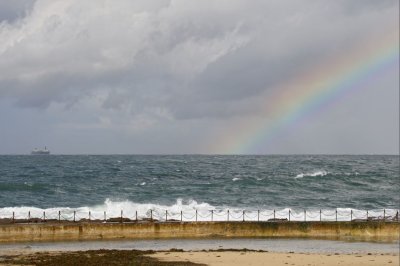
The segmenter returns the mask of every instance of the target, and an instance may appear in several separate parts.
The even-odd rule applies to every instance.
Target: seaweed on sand
[[[155,254],[154,251],[122,250],[106,250],[103,249],[99,250],[78,251],[53,253],[45,252],[41,252],[29,254],[4,256],[0,257],[0,263],[8,265],[26,265],[49,266],[56,266],[60,265],[71,266],[81,265],[90,266],[127,265],[133,266],[171,266],[175,265],[180,266],[199,266],[205,264],[199,264],[186,261],[160,261],[155,258],[150,257],[145,255]]]

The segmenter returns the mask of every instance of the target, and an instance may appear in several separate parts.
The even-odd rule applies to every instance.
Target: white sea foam
[[[236,177],[235,176],[232,180],[232,181],[236,181],[241,180],[240,178]]]
[[[323,170],[319,170],[321,171],[317,171],[309,173],[302,173],[298,174],[295,178],[297,179],[298,178],[309,177],[324,176],[328,174],[328,172]]]
[[[43,209],[34,207],[22,206],[24,207],[10,207],[0,208],[0,218],[12,218],[14,214],[15,219],[27,219],[30,214],[30,218],[43,218],[45,211],[46,219],[58,219],[59,211],[61,220],[73,220],[75,215],[76,220],[84,219],[88,219],[90,214],[90,219],[98,219],[103,220],[105,215],[107,219],[121,217],[132,219],[136,219],[136,212],[138,219],[151,218],[163,221],[166,217],[169,220],[195,221],[197,212],[197,221],[227,221],[229,216],[229,221],[242,221],[244,216],[244,220],[249,221],[266,221],[273,218],[280,219],[287,219],[293,221],[336,221],[349,221],[352,219],[361,219],[372,218],[395,217],[397,209],[389,209],[369,210],[367,215],[367,210],[361,210],[345,208],[331,209],[318,209],[306,210],[286,208],[272,209],[262,209],[258,210],[254,208],[247,209],[221,206],[217,207],[206,203],[199,203],[194,200],[185,201],[178,199],[173,205],[166,205],[151,203],[136,203],[128,200],[122,201],[113,201],[107,198],[104,203],[96,206],[85,206],[77,208],[61,207]]]
[[[357,172],[348,172],[344,173],[344,175],[349,176],[354,176],[352,175],[357,176],[360,174]]]

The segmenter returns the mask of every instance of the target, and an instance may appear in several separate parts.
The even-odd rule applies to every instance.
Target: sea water
[[[334,253],[347,254],[366,253],[379,254],[399,254],[399,246],[398,242],[389,243],[373,242],[356,242],[325,240],[305,239],[265,238],[232,238],[230,239],[172,239],[130,240],[87,241],[73,242],[32,242],[20,243],[0,244],[0,253],[9,254],[7,253],[25,251],[30,252],[96,250],[100,249],[137,250],[154,250],[158,251],[162,250],[179,249],[187,251],[215,250],[222,249],[239,249],[260,250],[272,252],[287,252],[323,254],[325,253],[330,254]]]
[[[345,220],[370,217],[394,217],[399,208],[399,156],[363,155],[267,155],[263,156],[187,155],[42,155],[34,156],[2,155],[0,159],[0,218],[10,218],[14,212],[15,218],[24,218],[28,215],[40,217],[45,211],[48,218],[56,218],[60,210],[63,219],[71,219],[74,211],[81,218],[86,217],[90,210],[93,219],[102,219],[105,211],[107,217],[119,217],[122,211],[124,217],[133,219],[137,217],[142,218],[153,216],[158,219],[211,220],[267,220],[274,217],[296,220]]]

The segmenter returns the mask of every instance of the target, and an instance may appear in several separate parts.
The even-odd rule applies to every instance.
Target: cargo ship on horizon
[[[31,151],[31,155],[49,155],[50,153],[50,149],[49,151],[45,145],[45,147],[42,151],[42,149],[35,148],[35,149]]]

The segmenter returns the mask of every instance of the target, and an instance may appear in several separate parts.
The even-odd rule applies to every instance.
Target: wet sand
[[[269,265],[325,265],[399,265],[399,242],[387,243],[331,241],[327,240],[293,239],[264,239],[186,239],[164,240],[160,239],[146,240],[96,241],[48,242],[34,242],[7,244],[0,244],[0,265],[41,265],[45,266],[62,265],[83,265],[87,266],[116,265],[175,265],[179,266],[184,265]]]
[[[102,266],[100,265],[129,265],[184,266],[196,266],[203,265],[218,266],[241,265],[250,265],[254,266],[263,265],[285,266],[290,265],[304,266],[319,265],[329,266],[346,265],[382,265],[399,266],[399,254],[394,253],[390,254],[374,254],[370,253],[348,254],[338,254],[340,253],[326,254],[296,253],[290,252],[280,253],[276,252],[241,250],[192,251],[185,251],[173,249],[168,251],[150,251],[128,250],[97,250],[81,251],[47,252],[31,252],[24,250],[13,252],[7,255],[0,255],[0,265],[40,265],[44,266],[69,265]]]

